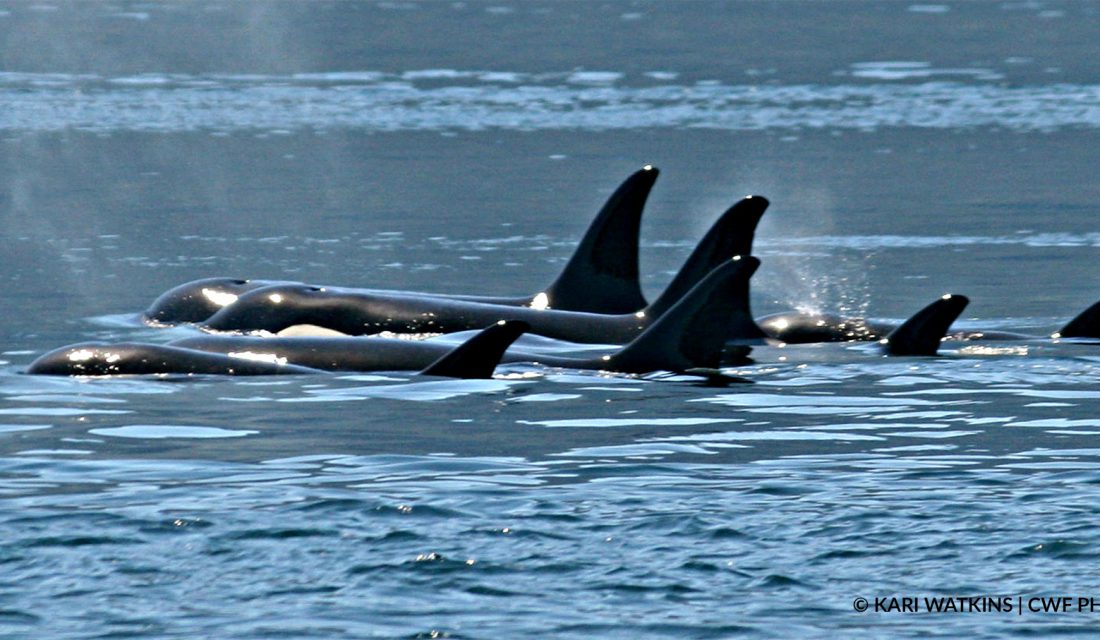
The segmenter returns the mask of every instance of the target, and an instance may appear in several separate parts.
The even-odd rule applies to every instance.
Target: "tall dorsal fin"
[[[484,379],[491,378],[505,351],[520,336],[530,328],[527,322],[513,320],[502,320],[480,332],[443,356],[420,372],[421,374],[468,379]]]
[[[1100,338],[1100,300],[1083,311],[1066,324],[1057,332],[1052,335],[1052,338]]]
[[[607,358],[609,369],[631,373],[663,370],[680,372],[695,368],[715,368],[719,366],[724,345],[730,340],[743,341],[763,340],[766,336],[753,320],[749,303],[749,280],[761,262],[750,255],[728,260],[710,273],[652,325],[624,348]]]
[[[895,329],[881,342],[886,353],[893,355],[936,355],[939,345],[950,326],[966,307],[969,301],[966,296],[947,294],[920,310]]]
[[[638,252],[641,218],[646,201],[659,173],[656,167],[647,165],[626,179],[609,198],[588,229],[568,263],[555,281],[535,298],[538,305],[563,310],[613,314],[632,313],[647,306],[639,280]]]
[[[725,211],[708,231],[662,294],[645,311],[651,317],[659,317],[669,309],[697,284],[717,267],[735,256],[750,256],[756,227],[769,204],[768,200],[761,196],[750,195],[740,200]]]

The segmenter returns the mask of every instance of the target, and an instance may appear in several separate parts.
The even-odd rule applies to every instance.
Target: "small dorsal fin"
[[[935,355],[944,336],[951,325],[969,303],[967,296],[947,294],[920,310],[895,329],[881,342],[886,353],[893,355]]]
[[[752,256],[739,256],[720,265],[688,292],[685,296],[633,341],[608,358],[608,369],[630,373],[660,370],[679,371],[700,368],[718,368],[723,348],[727,341],[762,341],[766,336],[753,320],[749,303],[749,280],[761,262]]]
[[[609,198],[586,232],[566,266],[554,282],[535,298],[541,304],[555,309],[613,314],[632,313],[647,306],[639,280],[638,252],[641,218],[646,201],[659,173],[656,167],[647,165],[626,179]]]
[[[1100,338],[1100,300],[1083,311],[1062,327],[1059,331],[1052,335],[1053,338]]]
[[[505,351],[520,336],[530,328],[527,322],[513,320],[502,320],[480,332],[443,356],[420,372],[421,374],[468,379],[484,379],[491,378]]]
[[[720,265],[734,257],[751,255],[753,241],[756,227],[769,204],[768,200],[761,196],[750,195],[740,200],[725,211],[708,231],[662,294],[645,311],[651,317],[659,317],[670,308],[705,277]]]

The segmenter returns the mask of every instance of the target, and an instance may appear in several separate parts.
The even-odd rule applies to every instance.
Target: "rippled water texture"
[[[533,130],[576,129],[598,131],[645,128],[693,128],[744,131],[800,128],[873,130],[888,126],[943,128],[992,126],[1021,131],[1095,127],[1100,120],[1100,85],[1061,84],[1023,87],[961,84],[950,80],[927,81],[938,76],[950,77],[961,71],[928,69],[921,63],[913,63],[918,73],[893,71],[910,63],[885,63],[885,71],[873,75],[868,68],[854,70],[854,76],[881,79],[922,78],[921,84],[805,85],[728,85],[717,82],[678,84],[654,72],[641,79],[654,86],[622,86],[622,73],[547,74],[533,77],[515,72],[424,71],[401,74],[304,74],[286,77],[164,76],[158,75],[112,78],[11,74],[0,77],[0,98],[8,108],[0,125],[9,130],[54,131],[69,129],[96,132],[127,130],[158,132],[367,128],[374,131]],[[1003,77],[979,70],[961,70],[985,80],[999,80]]]
[[[1096,282],[1100,97],[1095,70],[1100,10],[1088,3],[648,3],[0,3],[0,248],[5,258],[0,339],[0,638],[574,638],[1003,637],[1090,636],[1100,614],[1100,346],[1044,338],[1100,296]],[[884,358],[873,345],[760,346],[753,364],[728,371],[757,383],[720,388],[666,373],[635,377],[507,365],[490,381],[445,380],[392,372],[227,380],[216,376],[94,379],[32,377],[21,373],[43,351],[84,340],[170,341],[196,330],[142,327],[134,315],[166,289],[196,277],[227,276],[496,295],[534,294],[551,282],[599,206],[628,173],[650,161],[662,170],[642,221],[641,270],[646,296],[654,299],[718,213],[748,192],[772,200],[757,235],[753,303],[758,314],[797,308],[901,319],[948,291],[972,298],[959,326],[1024,332],[1030,340],[945,345],[939,358]],[[970,612],[927,614],[923,598],[986,597]],[[914,599],[920,610],[882,610],[891,597]],[[992,612],[980,604],[1004,597],[1014,608]]]

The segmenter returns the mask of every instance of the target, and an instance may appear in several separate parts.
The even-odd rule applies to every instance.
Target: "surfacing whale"
[[[448,333],[473,329],[503,318],[521,319],[531,324],[533,333],[572,342],[625,344],[653,322],[718,265],[751,248],[755,228],[768,205],[767,199],[759,196],[747,196],[726,210],[710,229],[660,296],[642,311],[626,314],[603,314],[499,305],[403,292],[386,292],[289,284],[269,286],[246,292],[201,324],[214,331],[264,331],[275,333],[295,325],[314,325],[352,335],[374,334],[387,331],[401,333]]]
[[[750,342],[764,337],[753,321],[749,305],[749,280],[760,263],[752,256],[730,260],[718,267],[632,342],[612,353],[590,358],[571,358],[506,349],[527,326],[524,322],[502,321],[455,348],[431,342],[374,337],[269,338],[215,335],[187,338],[165,345],[126,343],[119,345],[82,344],[59,349],[41,356],[30,365],[28,374],[97,375],[195,373],[250,375],[328,371],[391,371],[420,370],[425,374],[471,377],[470,370],[485,371],[487,362],[529,362],[546,366],[637,373],[667,371],[699,375],[723,383],[747,381],[717,373],[720,364],[746,364],[748,348],[725,351],[729,339]],[[472,359],[482,363],[482,369],[474,369],[469,363]],[[514,334],[502,335],[510,327]]]
[[[829,342],[870,341],[881,340],[897,325],[872,320],[861,317],[847,317],[830,313],[812,313],[792,311],[766,315],[756,319],[758,324],[771,338],[787,344],[803,344]]]
[[[887,355],[935,355],[950,326],[970,301],[965,296],[946,294],[900,324],[873,321],[858,317],[844,317],[833,314],[816,314],[795,312],[772,314],[755,319],[757,323],[770,340],[785,344],[805,344],[835,342],[864,342],[877,341]]]
[[[285,358],[258,352],[218,352],[190,348],[176,344],[124,343],[107,344],[90,342],[68,346],[43,354],[29,365],[25,373],[37,375],[96,376],[165,374],[182,374],[189,375],[210,374],[244,376],[267,375],[312,374],[323,373],[326,369],[289,361]],[[505,351],[528,327],[521,321],[501,321],[481,331],[460,345],[439,350],[425,361],[408,358],[391,360],[388,371],[418,371],[422,374],[465,379],[490,378]]]
[[[759,341],[765,336],[753,322],[749,302],[749,280],[760,264],[756,258],[746,257],[727,261],[714,270],[662,316],[627,344],[613,353],[593,358],[564,357],[523,351],[512,347],[503,355],[502,362],[529,362],[547,366],[580,369],[596,369],[628,373],[645,373],[653,371],[690,372],[701,369],[715,369],[724,364],[745,364],[748,349],[725,350],[727,343],[745,344]],[[369,337],[264,337],[233,335],[208,335],[173,341],[174,346],[224,353],[250,353],[320,369],[366,371],[385,371],[410,363],[421,364],[439,356],[446,346],[435,342]]]
[[[646,165],[622,182],[598,212],[566,265],[551,285],[536,294],[517,297],[499,297],[468,295],[421,294],[512,306],[530,306],[613,314],[634,312],[646,306],[639,279],[638,252],[641,219],[645,204],[660,171],[651,165]],[[206,278],[182,284],[162,294],[141,314],[144,320],[153,324],[171,324],[203,321],[244,293],[257,288],[279,284],[303,284],[295,281]]]
[[[480,296],[354,288],[340,288],[345,291],[357,291],[365,294],[430,297],[492,304],[593,313],[622,314],[639,311],[645,306],[644,296],[631,304],[609,302],[625,299],[627,290],[641,291],[637,275],[637,223],[642,206],[637,205],[638,216],[627,216],[623,212],[632,208],[623,206],[607,207],[590,229],[569,264],[552,286],[540,294],[517,298],[497,298]],[[761,196],[747,196],[726,210],[708,232],[682,267],[672,285],[675,291],[685,292],[722,261],[736,255],[750,255],[756,227],[769,202]],[[250,291],[270,286],[317,286],[291,281],[245,280],[226,278],[209,278],[183,284],[162,295],[142,316],[152,324],[171,324],[175,322],[201,322]],[[616,282],[596,272],[611,272],[617,263],[618,269],[631,275]],[[634,248],[630,251],[612,247],[610,238],[621,240],[628,236]],[[627,236],[611,232],[630,226]],[[633,200],[644,200],[632,188]],[[610,203],[632,200],[613,197]],[[604,215],[609,209],[614,215]]]
[[[301,284],[295,281],[277,280],[255,280],[224,277],[212,277],[187,282],[172,288],[160,295],[140,316],[145,323],[156,325],[168,325],[200,322],[208,318],[222,308],[233,302],[242,294],[252,290],[268,286],[283,284]]]
[[[882,341],[905,324],[914,320],[927,309],[919,312],[901,325],[858,317],[846,317],[835,314],[818,314],[794,312],[772,314],[755,319],[759,325],[770,338],[789,344],[832,342]],[[1080,339],[1100,339],[1100,302],[1096,302],[1069,321],[1062,328],[1050,335],[1051,339],[1075,338]],[[1045,337],[1007,331],[969,330],[949,331],[949,321],[941,338],[946,341],[1003,341],[1043,339]],[[938,307],[941,312],[947,314],[954,308],[951,304],[934,303],[929,307]],[[964,302],[955,317],[966,307]],[[954,298],[966,300],[963,295]],[[949,293],[944,299],[951,299]]]

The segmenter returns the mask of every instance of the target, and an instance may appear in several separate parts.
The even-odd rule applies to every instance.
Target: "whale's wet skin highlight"
[[[1077,604],[1099,591],[1100,345],[1045,338],[1100,297],[1096,274],[1100,193],[1094,59],[1099,10],[1083,3],[678,3],[656,6],[615,3],[150,4],[1,4],[0,247],[5,257],[0,339],[0,638],[727,637],[1087,637],[1099,615]],[[627,376],[505,362],[492,379],[462,380],[386,371],[240,378],[184,375],[83,378],[25,375],[33,359],[62,345],[84,342],[162,344],[210,337],[189,326],[146,326],[137,315],[168,288],[207,276],[505,297],[530,296],[551,284],[616,186],[649,161],[662,170],[642,215],[638,263],[645,300],[656,299],[721,212],[750,192],[771,201],[753,241],[752,311],[759,316],[802,309],[896,324],[948,291],[970,298],[955,330],[1010,332],[1036,338],[943,343],[939,357],[884,357],[875,343],[755,346],[752,363],[724,369],[756,384],[713,387],[695,375]],[[926,614],[924,597],[1009,598],[1013,610]],[[588,359],[610,352],[608,345],[576,347],[525,333],[515,348]],[[1033,598],[1074,598],[1068,610],[1028,608]],[[891,598],[917,598],[920,611],[874,609]],[[444,352],[471,336],[467,333],[430,338]]]

